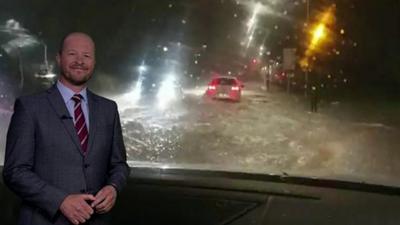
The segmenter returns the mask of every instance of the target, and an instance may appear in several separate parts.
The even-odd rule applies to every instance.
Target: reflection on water
[[[129,160],[133,161],[179,165],[206,165],[207,169],[223,168],[225,170],[243,171],[263,173],[285,173],[305,176],[338,177],[345,179],[369,180],[373,177],[378,182],[388,182],[400,170],[400,166],[390,163],[400,159],[400,154],[396,153],[399,146],[397,138],[400,133],[399,127],[391,127],[377,121],[378,116],[371,121],[367,118],[338,118],[330,113],[340,107],[345,110],[345,106],[338,106],[337,103],[323,107],[320,114],[311,114],[306,111],[303,100],[278,92],[266,94],[255,85],[247,84],[248,92],[240,103],[210,100],[199,96],[192,95],[185,98],[180,107],[188,109],[187,113],[179,113],[178,107],[172,106],[169,112],[160,112],[154,107],[133,107],[122,112],[123,129]],[[366,122],[360,123],[360,119]]]
[[[349,107],[341,103],[322,105],[320,113],[312,114],[306,110],[304,99],[288,95],[277,88],[268,93],[260,89],[258,83],[247,83],[241,102],[217,101],[198,94],[196,90],[185,90],[185,97],[163,109],[158,108],[156,100],[129,104],[122,96],[112,96],[119,102],[122,127],[129,161],[159,165],[180,166],[201,165],[203,169],[217,169],[246,172],[285,174],[358,180],[395,185],[400,185],[400,183],[392,179],[400,170],[397,162],[400,160],[399,147],[400,125],[386,123],[387,116],[382,120],[382,109],[374,114],[371,110],[367,116],[353,116],[357,113],[353,104]],[[9,110],[1,110],[0,128],[1,160],[2,162],[6,131],[11,114]],[[340,118],[336,115],[338,110],[342,112]],[[347,110],[348,116],[344,116]]]

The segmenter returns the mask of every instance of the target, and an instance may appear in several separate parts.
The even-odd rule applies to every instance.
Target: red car
[[[238,79],[234,77],[220,76],[219,77],[213,78],[213,79],[208,85],[206,92],[206,96],[210,97],[213,99],[226,99],[239,102],[241,98],[241,93],[244,86]]]

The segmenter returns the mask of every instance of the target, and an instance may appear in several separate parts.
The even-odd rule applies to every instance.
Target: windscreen
[[[343,0],[178,0],[58,1],[44,0],[40,1],[0,0],[0,159],[3,163],[7,130],[16,97],[46,90],[58,80],[59,70],[55,59],[62,37],[71,31],[80,31],[91,35],[96,45],[96,68],[89,85],[90,90],[117,102],[119,110],[128,160],[131,166],[143,166],[213,170],[336,179],[399,186],[400,160],[400,10],[399,0],[371,1]],[[218,76],[232,77],[239,80],[245,87],[232,87],[232,93],[217,93],[208,84]],[[233,84],[233,80],[221,79],[220,84]]]

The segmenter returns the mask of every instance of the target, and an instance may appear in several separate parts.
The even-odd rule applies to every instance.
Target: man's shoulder
[[[47,90],[46,90],[34,93],[22,95],[16,98],[16,101],[19,101],[26,104],[36,104],[44,99],[46,99],[47,94],[50,89],[49,89]]]
[[[116,106],[116,102],[115,101],[105,97],[97,94],[93,92],[89,91],[88,93],[90,94],[93,99],[94,100],[99,104],[105,107],[114,107]]]
[[[34,93],[22,95],[16,98],[15,101],[13,108],[14,108],[14,111],[18,109],[23,109],[28,111],[32,113],[39,110],[49,103],[47,99],[48,93],[51,89],[47,89],[49,90],[46,90]]]

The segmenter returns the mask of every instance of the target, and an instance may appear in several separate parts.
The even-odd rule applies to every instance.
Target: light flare
[[[328,8],[322,13],[318,16],[319,20],[318,21],[309,32],[310,34],[310,40],[304,55],[299,62],[300,66],[304,69],[309,69],[311,65],[310,66],[313,56],[321,50],[321,44],[324,42],[331,42],[333,38],[332,39],[333,34],[332,30],[333,30],[332,26],[334,25],[335,17],[334,15],[335,5],[333,5]]]
[[[167,75],[165,80],[162,82],[157,94],[157,98],[158,108],[162,110],[166,109],[169,104],[177,99],[176,86],[176,80],[174,75],[172,74],[168,74],[170,75]]]

